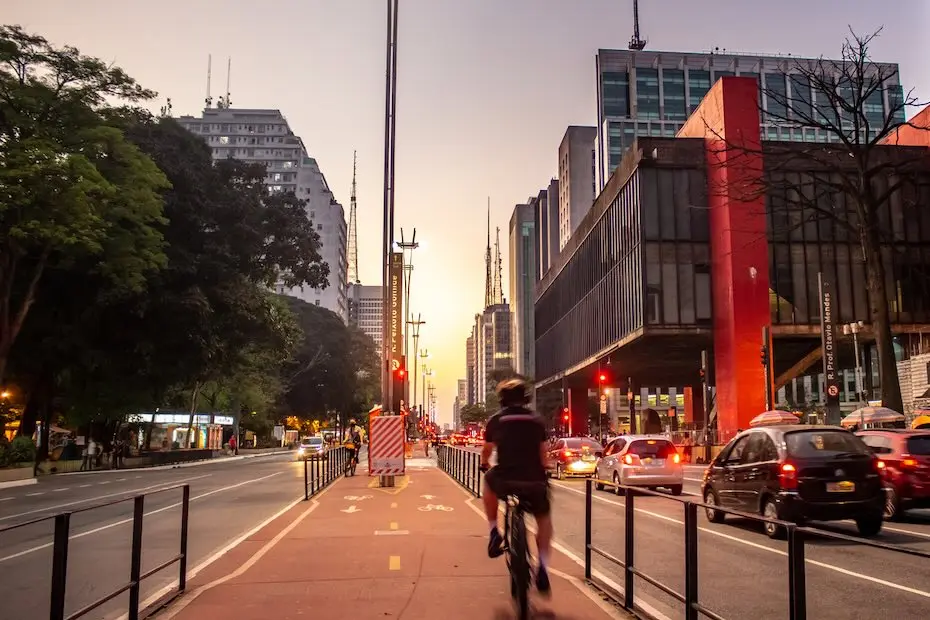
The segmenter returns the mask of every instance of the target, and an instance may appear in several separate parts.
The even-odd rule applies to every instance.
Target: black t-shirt
[[[545,468],[541,458],[541,444],[547,440],[546,426],[543,418],[534,412],[523,407],[512,407],[503,409],[489,418],[485,431],[485,441],[497,445],[497,470],[503,478],[520,481],[546,480]]]

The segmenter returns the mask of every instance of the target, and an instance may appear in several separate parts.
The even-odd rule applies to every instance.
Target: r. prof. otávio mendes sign
[[[403,279],[404,269],[402,253],[392,253],[390,265],[390,288],[389,292],[390,314],[390,353],[392,368],[398,368],[402,358],[403,324],[404,319],[403,308]]]

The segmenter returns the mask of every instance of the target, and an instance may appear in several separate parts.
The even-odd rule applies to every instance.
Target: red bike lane
[[[404,620],[514,618],[505,561],[486,557],[487,524],[480,512],[480,501],[471,497],[439,469],[417,458],[404,477],[397,477],[395,488],[378,488],[378,479],[360,475],[339,480],[310,501],[300,503],[199,573],[188,586],[188,592],[155,616],[159,620],[263,619],[316,618],[396,618]],[[532,591],[533,617],[568,620],[630,618],[606,602],[581,581],[582,568],[556,552],[551,560],[552,596],[545,598]]]

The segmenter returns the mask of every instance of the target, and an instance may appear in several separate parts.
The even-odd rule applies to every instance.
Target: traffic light
[[[402,411],[405,397],[406,387],[406,382],[407,374],[403,364],[393,370],[392,375],[392,396],[391,411],[395,414],[399,415]]]
[[[599,382],[602,384],[606,383],[607,379],[607,374],[603,372],[599,374]]]
[[[563,408],[563,421],[568,422],[570,418],[569,410],[566,406],[566,408]]]

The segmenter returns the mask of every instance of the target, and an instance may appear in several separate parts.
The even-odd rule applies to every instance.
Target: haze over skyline
[[[414,254],[412,312],[422,314],[421,347],[430,349],[437,387],[439,422],[449,422],[457,380],[465,374],[465,338],[483,301],[487,195],[491,198],[492,226],[500,226],[506,294],[508,222],[514,205],[537,193],[557,172],[557,147],[567,125],[594,125],[596,116],[594,56],[598,48],[625,48],[633,29],[630,0],[468,0],[401,0],[399,19],[396,190],[396,221],[407,237],[415,226],[421,246]],[[358,151],[359,269],[363,284],[380,284],[384,100],[385,6],[384,0],[283,0],[270,7],[220,0],[144,2],[4,0],[4,23],[19,23],[28,30],[119,65],[143,85],[161,93],[151,108],[156,111],[170,96],[174,115],[200,114],[206,94],[207,56],[213,55],[212,96],[225,93],[227,56],[232,58],[231,90],[233,107],[280,109],[321,167],[331,188],[348,213],[353,151]],[[930,2],[899,0],[892,5],[861,0],[785,0],[780,3],[739,0],[643,0],[640,7],[641,28],[650,50],[703,51],[718,47],[732,52],[837,57],[849,25],[863,35],[885,26],[872,51],[875,60],[900,63],[902,83],[923,101],[930,100],[930,69],[917,45],[921,35],[930,30]]]

